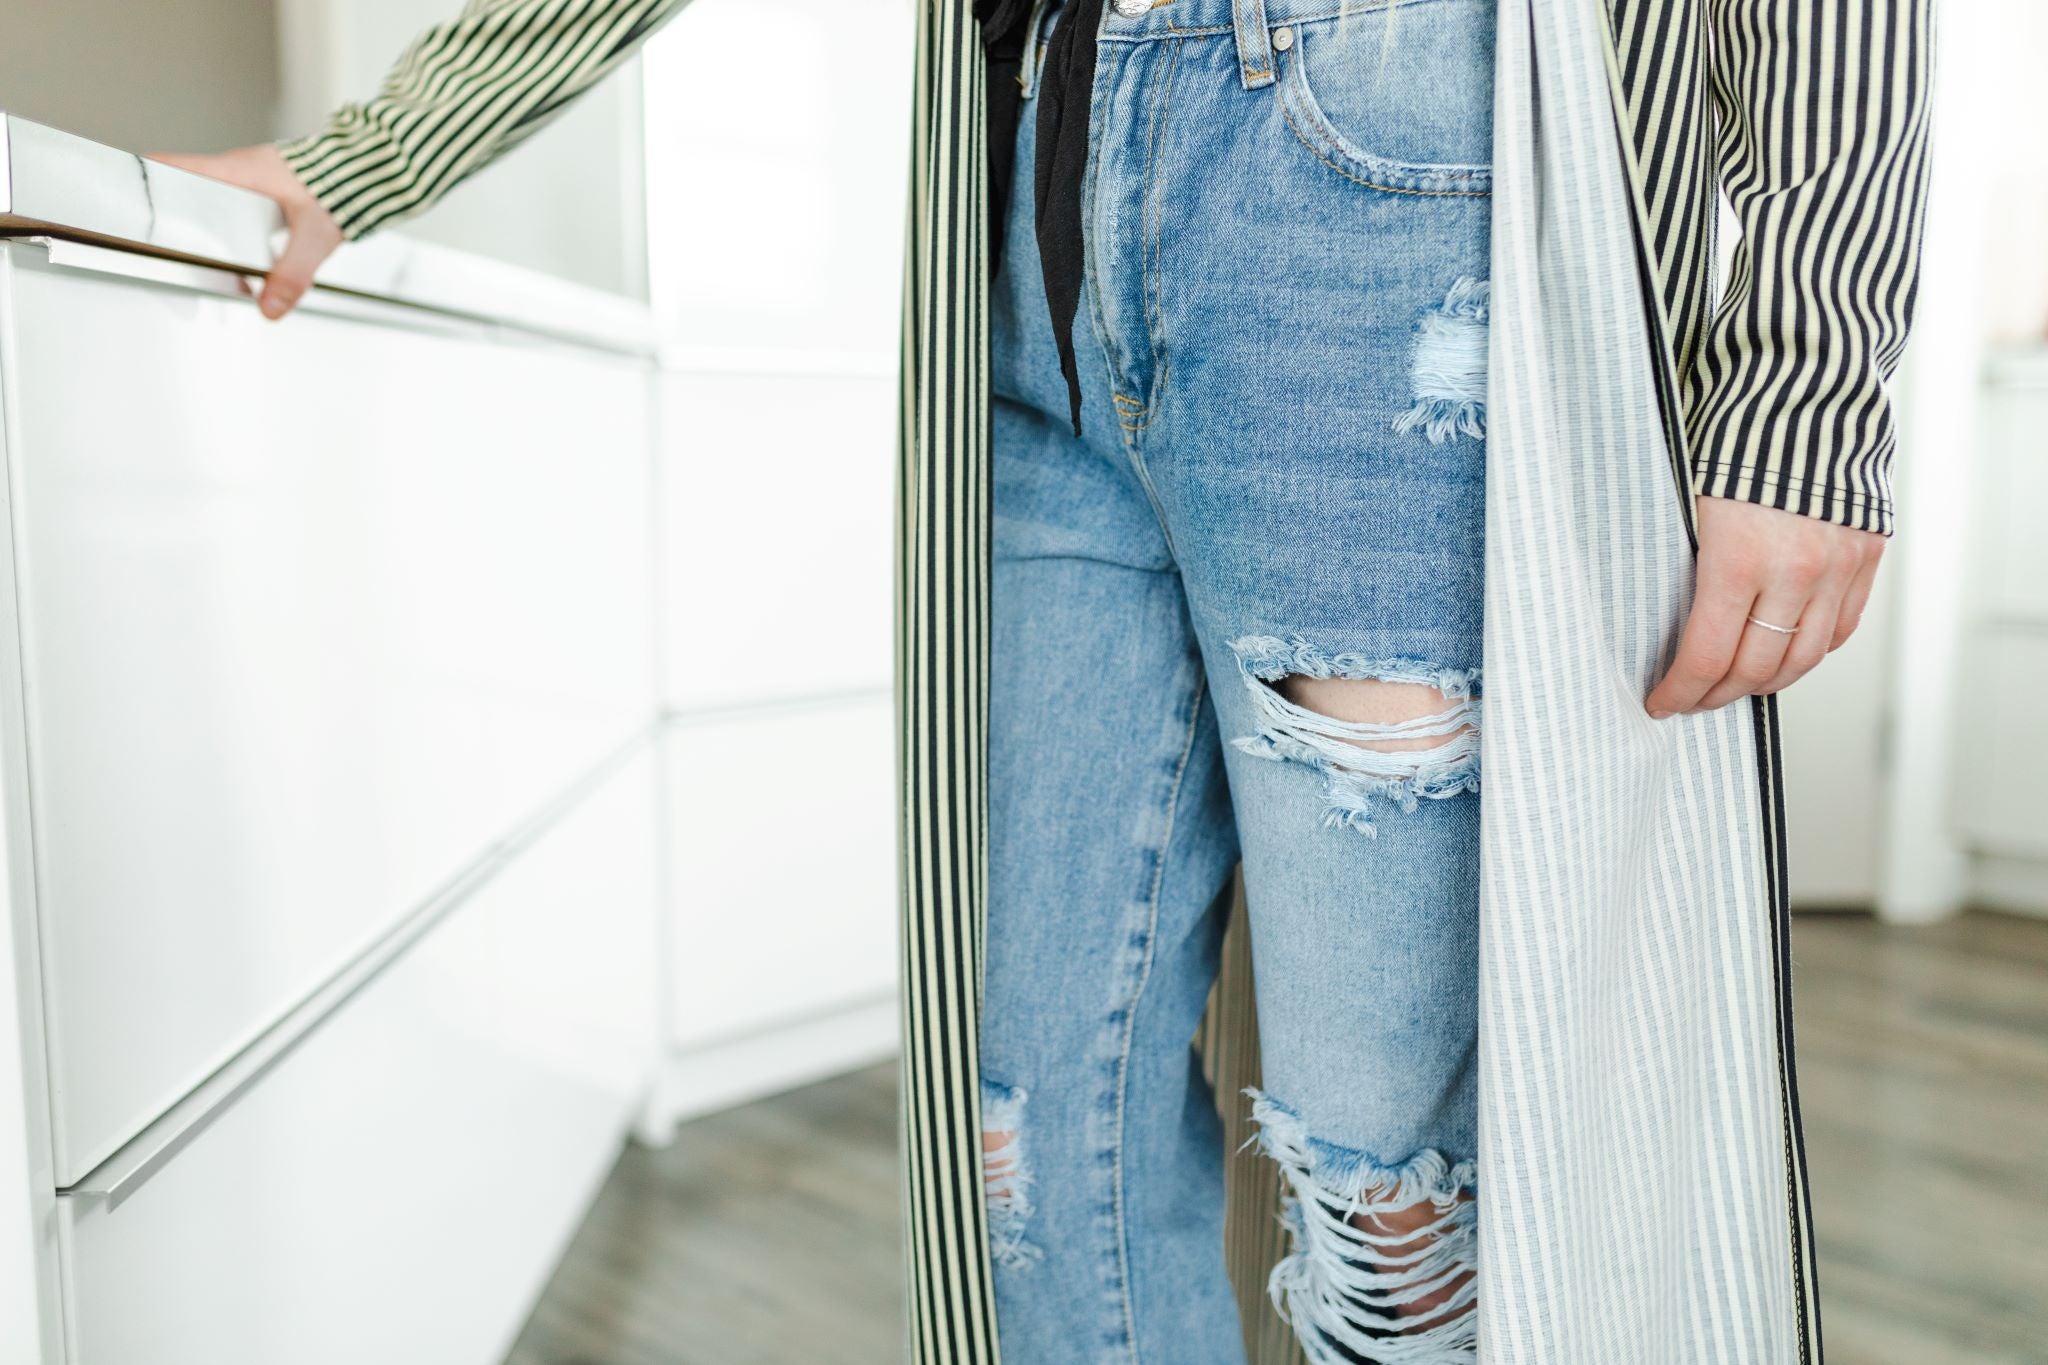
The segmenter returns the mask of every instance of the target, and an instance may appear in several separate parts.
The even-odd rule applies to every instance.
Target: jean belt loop
[[[1243,83],[1246,89],[1256,89],[1273,83],[1275,59],[1267,20],[1265,0],[1233,0],[1234,27]]]
[[[1034,0],[1024,29],[1025,37],[1017,79],[1021,89],[1021,97],[1027,101],[1035,96],[1043,66],[1043,59],[1048,40],[1044,31],[1048,14],[1060,6],[1062,0]]]

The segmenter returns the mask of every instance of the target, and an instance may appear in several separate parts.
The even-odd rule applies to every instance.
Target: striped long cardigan
[[[1867,529],[1889,531],[1892,425],[1882,385],[1899,357],[1911,308],[1924,188],[1931,16],[1923,0],[1500,0],[1497,46],[1487,509],[1480,1016],[1481,1361],[1506,1365],[1819,1365],[1820,1313],[1794,1066],[1777,709],[1768,697],[1655,724],[1640,703],[1674,650],[1692,586],[1692,492],[1751,499]],[[965,0],[931,0],[920,30],[898,536],[906,1137],[912,1357],[921,1362],[997,1361],[981,1190],[975,1047],[984,893],[989,481],[982,74]],[[1259,1291],[1280,1249],[1273,1180],[1233,1162],[1229,1250],[1255,1365],[1300,1358]],[[1237,925],[1201,1040],[1222,1097],[1255,1080],[1250,975]],[[1723,297],[1712,290],[1716,187],[1724,189],[1744,232]]]
[[[1489,402],[1480,1033],[1481,1360],[1506,1365],[1818,1365],[1820,1317],[1794,1069],[1777,712],[1769,697],[1653,724],[1639,702],[1671,654],[1692,587],[1692,493],[1748,499],[1864,529],[1890,531],[1891,418],[1884,391],[1911,316],[1926,168],[1932,0],[1499,0]],[[976,1048],[986,881],[986,743],[991,499],[984,61],[969,0],[920,0],[896,527],[904,1142],[909,1356],[920,1365],[993,1365],[998,1359],[982,1182]],[[458,18],[421,36],[376,95],[283,151],[352,237],[419,209],[541,125],[618,63],[685,0],[473,0]],[[1260,1290],[1280,1247],[1270,1167],[1232,1162],[1230,1249],[1255,1365],[1297,1358]],[[1255,1079],[1254,1021],[1241,925],[1235,925],[1201,1042],[1222,1096]],[[1718,188],[1743,232],[1725,285],[1713,275]]]

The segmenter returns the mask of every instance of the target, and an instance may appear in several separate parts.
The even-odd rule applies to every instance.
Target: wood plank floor
[[[1882,927],[1863,917],[1823,916],[1796,919],[1794,953],[1799,1065],[1821,1260],[1822,1314],[1829,1365],[2043,1365],[2048,1362],[2048,922],[1980,913],[1926,928]]]
[[[1936,927],[1905,929],[1846,915],[1801,916],[1794,928],[1800,1067],[1822,1267],[1823,1312],[1829,1365],[2048,1365],[2048,922],[1975,913]],[[670,1150],[626,1152],[507,1362],[511,1365],[897,1365],[900,1343],[894,1068],[886,1065],[687,1125]]]

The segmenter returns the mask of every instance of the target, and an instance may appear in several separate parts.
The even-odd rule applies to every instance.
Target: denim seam
[[[1146,404],[1147,413],[1158,404],[1167,376],[1167,352],[1163,330],[1163,225],[1165,217],[1163,202],[1165,177],[1157,170],[1182,49],[1175,47],[1168,56],[1150,148],[1145,189],[1145,216],[1149,230],[1148,260],[1143,261],[1142,283],[1148,336],[1153,358],[1153,373]],[[1160,200],[1156,213],[1153,206],[1156,194]]]
[[[1160,838],[1148,905],[1145,954],[1126,1009],[1123,1038],[1118,1061],[1114,1196],[1126,1334],[1132,1365],[1139,1365],[1130,1264],[1128,1227],[1124,1183],[1127,1143],[1125,1139],[1129,1068],[1138,1011],[1156,953],[1158,916],[1166,867],[1170,856],[1180,797],[1198,729],[1208,680],[1198,665],[1187,724],[1167,801],[1165,824]]]
[[[1083,180],[1083,214],[1084,288],[1095,329],[1103,351],[1110,393],[1122,403],[1126,385],[1112,339],[1103,300],[1104,290],[1100,234],[1093,229],[1102,171],[1101,165],[1113,101],[1110,95],[1116,76],[1105,64],[1097,66],[1096,89],[1090,91],[1089,145],[1085,154],[1086,171]]]
[[[1334,172],[1360,185],[1384,192],[1422,197],[1490,197],[1492,190],[1423,190],[1393,186],[1367,179],[1345,168],[1334,161],[1306,135],[1297,122],[1284,97],[1281,102],[1282,115],[1300,142],[1320,161]]]
[[[1085,288],[1098,337],[1101,341],[1118,426],[1124,433],[1124,454],[1148,501],[1171,557],[1178,558],[1163,507],[1139,449],[1138,438],[1151,421],[1149,404],[1126,395],[1129,384],[1120,364],[1104,305],[1105,286],[1099,233],[1094,230],[1096,196],[1102,173],[1114,76],[1105,64],[1098,66],[1096,79],[1099,91],[1091,91],[1091,115],[1088,173],[1084,179],[1084,214]],[[1147,181],[1141,192],[1149,188],[1154,153],[1150,141],[1157,123],[1149,124],[1145,174]],[[1141,303],[1143,299],[1143,247],[1145,224],[1141,210]],[[1149,95],[1156,102],[1169,82],[1160,82]],[[1149,345],[1151,328],[1148,321],[1146,328]],[[1155,387],[1161,377],[1154,375]]]

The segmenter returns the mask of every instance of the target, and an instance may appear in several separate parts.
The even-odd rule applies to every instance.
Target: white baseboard
[[[1981,855],[1972,861],[1972,903],[1991,909],[2048,918],[2048,861]]]
[[[672,1139],[675,1125],[687,1119],[722,1110],[881,1062],[896,1054],[900,1044],[898,1003],[892,993],[742,1036],[670,1051],[664,1058],[634,1136],[647,1145],[664,1146]]]

